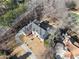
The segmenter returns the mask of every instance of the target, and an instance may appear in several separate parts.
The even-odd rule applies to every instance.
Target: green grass
[[[6,12],[1,16],[0,17],[0,27],[11,27],[12,22],[19,16],[26,11],[27,7],[27,6],[24,5],[28,2],[22,3],[20,4],[19,2],[19,4],[15,1],[17,0],[9,0],[5,1],[7,0],[4,1],[2,0],[2,4],[7,7],[6,10]]]
[[[26,11],[26,8],[23,4],[19,6],[19,7],[12,10],[10,10],[6,13],[4,15],[0,16],[0,26],[6,26],[10,27],[12,22],[13,22],[15,18],[16,18],[20,15]]]
[[[79,23],[79,15],[75,13],[71,13],[71,15],[75,20],[76,23]]]
[[[46,45],[48,48],[49,44],[48,40],[44,40],[45,47]]]

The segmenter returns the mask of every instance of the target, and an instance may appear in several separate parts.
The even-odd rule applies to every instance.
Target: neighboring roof
[[[65,46],[66,44],[67,49],[69,49],[69,51],[72,57],[76,57],[79,56],[79,51],[78,53],[79,49],[79,48],[72,44],[70,40],[66,40],[68,39],[67,37],[64,41]],[[79,44],[78,43],[78,45],[79,45]]]
[[[79,56],[79,51],[78,53],[79,49],[79,48],[75,46],[69,41],[69,43],[67,47],[71,52],[73,55],[74,56]]]

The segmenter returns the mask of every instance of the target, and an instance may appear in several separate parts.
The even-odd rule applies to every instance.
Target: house
[[[31,54],[29,57],[29,58],[34,59],[44,59],[44,54],[46,51],[46,47],[44,45],[44,41],[48,36],[50,32],[51,31],[49,31],[51,26],[47,24],[49,23],[46,21],[42,21],[42,22],[34,20],[34,21],[29,23],[28,25],[24,27],[17,33],[15,37],[16,43],[20,46],[21,50],[24,50],[26,52],[24,54],[28,52],[32,53]],[[12,54],[13,56],[15,54],[18,53],[18,51],[15,50],[19,50],[17,49],[15,49]],[[17,52],[15,53],[15,52],[15,51]],[[22,56],[22,55],[21,54],[21,56]]]
[[[37,36],[42,40],[40,41],[44,41],[44,39],[46,39],[48,37],[49,33],[53,32],[52,31],[51,26],[46,22],[48,21],[44,21],[40,22],[35,20],[29,24],[23,28],[21,28],[23,29],[18,32],[25,32],[27,36],[28,35],[31,33],[36,36]]]

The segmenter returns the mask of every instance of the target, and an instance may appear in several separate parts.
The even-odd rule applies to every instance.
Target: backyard
[[[7,12],[6,12],[0,16],[0,26],[3,27],[11,27],[11,23],[19,16],[26,11],[27,8],[25,4],[27,2],[23,3],[25,2],[19,3],[14,3],[16,2],[12,3],[14,0],[10,0],[2,2],[4,3],[4,6],[7,6]]]

